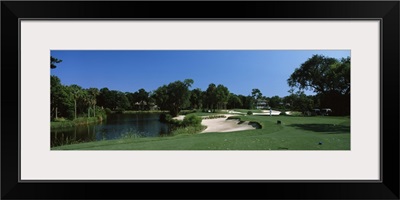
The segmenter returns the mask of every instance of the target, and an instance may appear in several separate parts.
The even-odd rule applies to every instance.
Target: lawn
[[[246,114],[247,114],[248,111],[251,111],[253,113],[262,113],[262,110],[258,109],[234,109],[234,111],[239,112]]]
[[[350,117],[335,117],[327,116],[305,117],[283,116],[240,116],[243,121],[254,121],[258,122],[262,125],[261,129],[234,132],[218,133],[184,134],[180,135],[163,137],[143,138],[124,139],[84,143],[61,146],[52,148],[52,150],[350,150]],[[276,123],[279,120],[281,124]]]

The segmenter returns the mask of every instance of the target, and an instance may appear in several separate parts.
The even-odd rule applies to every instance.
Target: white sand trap
[[[253,113],[253,115],[262,115],[267,116],[271,115],[276,116],[280,115],[281,113],[280,111],[272,110],[271,114],[270,115],[270,110],[262,110],[262,113]]]
[[[257,129],[248,122],[246,122],[239,124],[239,120],[234,119],[230,120],[226,119],[230,116],[236,116],[234,115],[224,114],[225,118],[207,119],[203,119],[202,121],[202,125],[206,126],[207,128],[200,133],[213,132],[229,132],[246,130]],[[183,120],[185,116],[183,115],[180,115],[172,119]]]
[[[226,115],[225,114],[226,118],[207,119],[203,119],[201,124],[208,127],[201,133],[212,132],[229,132],[246,130],[257,129],[248,123],[250,122],[246,122],[239,124],[238,125],[239,121],[237,120],[225,120],[230,116],[234,116],[232,115]]]
[[[179,116],[172,118],[178,120],[183,120],[185,116],[186,115],[177,115]]]

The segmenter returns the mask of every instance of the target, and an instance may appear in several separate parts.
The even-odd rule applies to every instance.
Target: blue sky
[[[86,88],[94,87],[99,89],[106,87],[112,90],[118,90],[124,92],[134,92],[142,88],[149,92],[165,84],[178,80],[193,79],[194,83],[191,89],[199,88],[205,91],[210,83],[225,85],[232,93],[246,95],[250,95],[253,88],[258,88],[264,96],[270,97],[277,95],[282,97],[288,95],[289,88],[287,80],[293,72],[297,68],[309,58],[316,54],[337,58],[350,56],[350,50],[327,50],[323,51],[307,50],[142,50],[52,50],[51,55],[62,60],[50,73],[59,77],[64,85],[76,84]],[[313,94],[311,91],[306,94]]]

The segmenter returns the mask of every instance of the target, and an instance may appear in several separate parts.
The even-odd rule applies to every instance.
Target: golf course
[[[161,137],[129,137],[118,139],[66,145],[55,147],[51,150],[350,150],[350,117],[318,116],[309,117],[297,116],[266,116],[248,115],[233,117],[238,119],[221,119],[227,121],[234,121],[239,124],[246,122],[258,123],[261,126],[257,129],[252,128],[247,130],[234,131],[230,132],[203,132],[191,134],[187,133]],[[203,123],[208,120],[219,120],[217,119],[203,119]]]
[[[350,51],[344,50],[330,51],[262,50],[177,50],[71,51],[56,50],[51,52],[50,61],[50,150],[239,150],[271,150],[275,151],[298,150],[351,150],[350,124]]]

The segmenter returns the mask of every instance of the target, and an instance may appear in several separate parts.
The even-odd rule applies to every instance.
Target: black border
[[[57,2],[49,1],[1,1],[1,147],[1,199],[118,199],[123,198],[150,199],[195,199],[215,198],[234,199],[391,199],[399,199],[399,14],[399,1],[355,1],[351,2],[337,1],[256,1],[252,2],[228,1],[215,2],[207,1],[197,2],[181,1],[169,2],[163,1],[157,2],[121,1],[117,2],[99,1],[61,1]],[[94,182],[67,182],[51,183],[19,182],[18,172],[19,154],[18,148],[19,114],[20,110],[19,101],[20,97],[19,88],[20,79],[16,85],[19,62],[19,22],[20,18],[29,19],[114,19],[118,18],[141,19],[205,19],[209,20],[228,19],[258,20],[267,19],[338,19],[342,20],[355,19],[381,19],[382,46],[381,55],[382,61],[381,110],[382,114],[381,121],[383,154],[381,159],[383,177],[381,182],[332,182],[328,183],[308,182],[231,182],[193,181],[179,182],[169,181],[102,183]],[[147,192],[147,188],[157,189],[155,192]],[[7,84],[8,80],[15,84]]]

